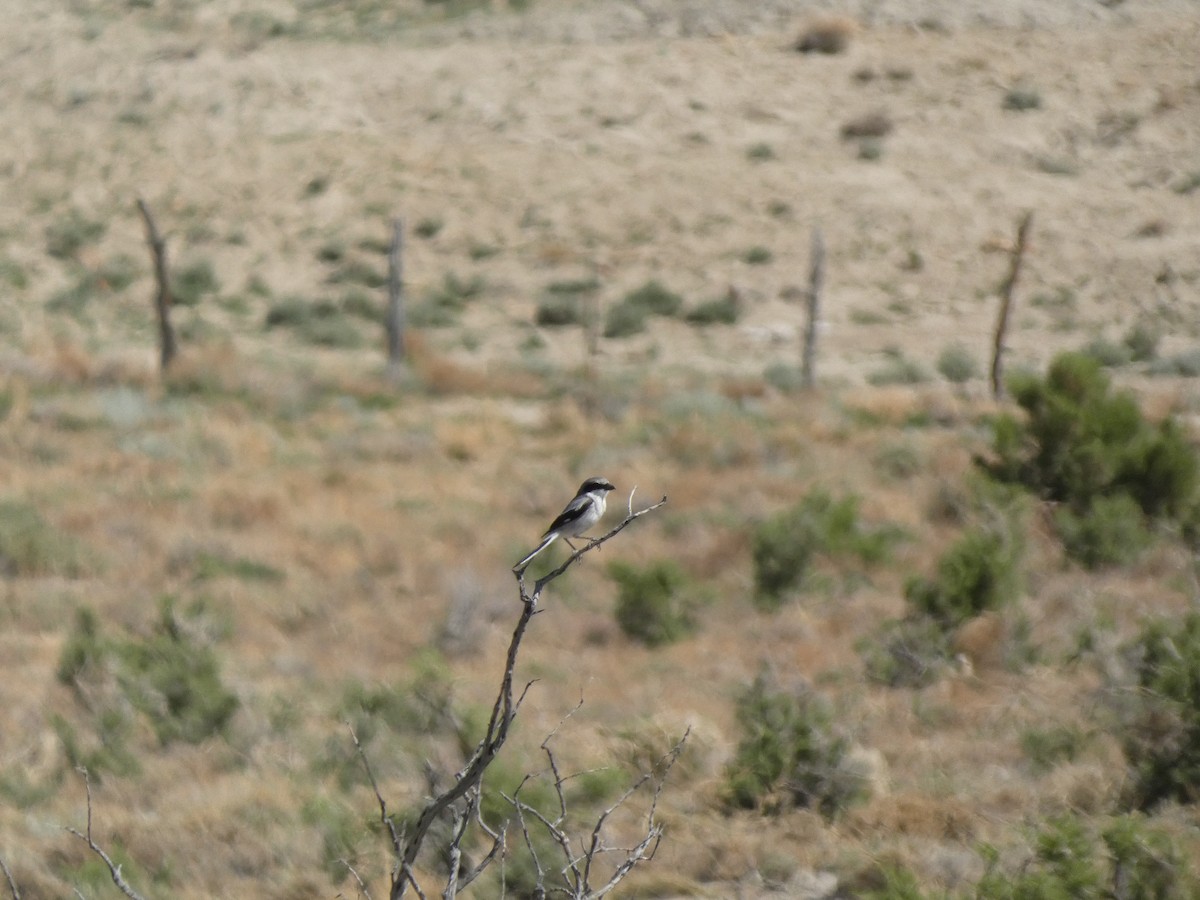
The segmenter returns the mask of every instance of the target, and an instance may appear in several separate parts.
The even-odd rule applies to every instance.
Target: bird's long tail
[[[513,571],[517,572],[526,568],[529,563],[552,543],[559,536],[557,532],[549,532],[543,539],[539,546],[530,553],[513,567]]]

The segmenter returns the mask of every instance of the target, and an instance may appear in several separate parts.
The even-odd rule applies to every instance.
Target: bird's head
[[[579,490],[578,494],[591,493],[599,491],[605,493],[615,490],[615,486],[606,478],[598,476],[593,476],[584,481]]]

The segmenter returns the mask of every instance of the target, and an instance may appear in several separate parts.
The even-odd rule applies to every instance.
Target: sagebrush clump
[[[946,628],[952,628],[984,612],[1001,608],[1016,597],[1018,586],[1018,566],[1021,550],[1020,543],[1010,529],[979,527],[966,533],[939,559],[935,576],[931,578],[915,577],[909,579],[905,589],[906,598],[917,612],[930,617]]]
[[[618,597],[615,614],[617,622],[624,634],[649,646],[654,646],[674,642],[692,632],[696,626],[694,614],[695,596],[683,569],[672,560],[664,560],[641,568],[619,561],[609,565],[609,575],[618,584]]]
[[[860,520],[858,498],[852,495],[836,499],[824,491],[815,490],[794,507],[760,524],[753,532],[751,549],[754,569],[755,602],[762,609],[773,610],[782,605],[788,592],[802,583],[816,554],[835,558],[850,557],[866,563],[875,563],[884,559],[901,534],[895,528],[864,525]]]
[[[767,673],[761,673],[738,701],[737,718],[742,734],[737,750],[726,772],[726,800],[733,807],[774,812],[794,805],[813,809],[831,818],[867,793],[862,776],[845,765],[850,741],[837,730],[831,705],[807,688],[783,689]]]
[[[1200,612],[1191,612],[1182,621],[1156,620],[1146,624],[1139,636],[1127,649],[1127,654],[1134,659],[1138,704],[1126,723],[1124,749],[1131,776],[1126,802],[1132,809],[1147,810],[1167,800],[1185,803],[1200,803]]]

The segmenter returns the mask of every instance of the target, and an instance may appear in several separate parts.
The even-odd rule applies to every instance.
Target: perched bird
[[[573,498],[553,521],[543,536],[539,546],[513,567],[514,572],[522,570],[540,553],[561,536],[574,549],[570,537],[580,537],[599,522],[605,512],[607,494],[616,488],[606,478],[593,476],[584,481]]]

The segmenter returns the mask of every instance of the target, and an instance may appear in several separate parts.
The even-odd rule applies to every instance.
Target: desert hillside
[[[655,808],[663,843],[614,892],[624,897],[980,897],[1128,896],[1191,897],[1200,882],[1200,724],[1172,672],[1200,672],[1200,393],[1200,8],[1191,0],[885,0],[844,4],[735,0],[211,0],[0,1],[0,538],[0,857],[20,898],[121,897],[102,861],[65,828],[85,828],[89,771],[95,836],[144,898],[386,896],[392,856],[351,727],[400,822],[460,767],[487,721],[521,602],[511,569],[587,475],[615,482],[608,518],[669,498],[549,585],[522,645],[516,679],[529,687],[510,740],[485,782],[484,812],[499,825],[524,774],[528,802],[556,805],[542,743],[551,732],[576,837],[691,729]],[[154,279],[138,198],[165,236],[179,355],[159,373]],[[385,365],[383,322],[394,221],[400,220],[408,355],[399,372]],[[508,855],[471,888],[478,897],[531,896],[537,870],[515,826]],[[1003,362],[1015,389],[997,400],[987,379],[999,302],[1029,213]],[[801,388],[800,364],[815,233],[824,249],[814,389]],[[611,844],[626,847],[644,835],[650,794],[643,789],[611,818]],[[447,825],[418,862],[425,892],[439,894]],[[567,557],[557,544],[529,572],[536,578]],[[562,865],[536,833],[553,884]],[[476,862],[487,848],[477,832],[463,845]]]

